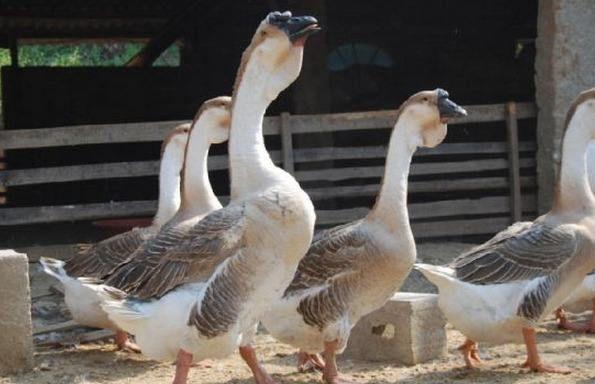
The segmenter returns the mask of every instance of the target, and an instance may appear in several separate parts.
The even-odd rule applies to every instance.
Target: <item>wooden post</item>
[[[281,132],[282,154],[283,166],[286,171],[294,175],[293,142],[291,128],[290,115],[287,111],[280,114],[281,122]]]
[[[199,0],[191,2],[170,19],[161,31],[151,38],[149,42],[135,55],[124,65],[128,67],[148,67],[152,65],[155,60],[179,38],[183,31],[184,27],[198,16],[201,10],[204,10],[204,1]]]
[[[10,48],[11,66],[15,67],[15,68],[19,66],[18,57],[18,43],[16,39],[12,39],[10,42]]]
[[[510,209],[512,222],[516,222],[522,220],[521,191],[520,169],[519,150],[518,129],[517,116],[516,102],[510,102],[506,104],[506,120],[507,132],[508,154],[509,183],[510,191]]]

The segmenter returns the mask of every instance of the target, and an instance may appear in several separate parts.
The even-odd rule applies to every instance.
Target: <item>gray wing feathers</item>
[[[320,329],[343,316],[348,309],[356,286],[359,273],[358,263],[361,259],[366,257],[366,246],[369,245],[368,237],[358,221],[323,232],[316,237],[305,257],[301,260],[294,279],[283,295],[287,297],[308,290],[312,291],[299,301],[297,310],[302,316],[305,322]]]
[[[575,254],[578,246],[577,235],[575,231],[563,226],[556,226],[539,223],[518,223],[505,230],[486,243],[467,252],[458,257],[451,263],[451,267],[456,271],[456,275],[459,280],[475,284],[495,284],[544,276],[554,272]]]
[[[85,277],[102,278],[107,275],[126,260],[145,240],[151,233],[150,228],[136,228],[132,230],[112,237],[102,241],[85,249],[78,255],[69,260],[64,267],[67,274],[72,277]]]
[[[196,327],[200,334],[208,338],[213,338],[226,332],[236,323],[240,313],[244,308],[245,302],[252,290],[249,276],[254,274],[250,264],[244,258],[240,248],[232,257],[228,258],[214,276],[210,279],[203,298],[200,303],[194,305],[189,316],[188,325]]]
[[[165,228],[153,239],[145,244],[129,258],[128,262],[122,265],[107,279],[105,284],[119,289],[137,298],[144,299],[155,297],[160,297],[174,288],[184,283],[200,281],[209,277],[220,263],[235,252],[241,245],[245,220],[244,205],[227,206],[212,213],[191,227],[175,226]]]
[[[541,280],[537,286],[524,296],[522,301],[517,310],[517,315],[535,321],[539,320],[547,306],[548,300],[551,295],[558,286],[560,279],[559,274],[552,274]]]

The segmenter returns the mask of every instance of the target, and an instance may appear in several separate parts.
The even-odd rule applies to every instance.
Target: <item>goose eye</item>
[[[428,97],[424,97],[421,99],[425,102],[428,102],[429,101]]]

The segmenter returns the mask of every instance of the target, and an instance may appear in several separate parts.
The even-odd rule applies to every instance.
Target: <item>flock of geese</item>
[[[361,317],[382,306],[399,288],[416,262],[416,247],[410,226],[407,207],[408,174],[412,157],[417,148],[438,146],[446,136],[448,119],[466,116],[466,111],[450,100],[447,92],[439,89],[417,93],[401,104],[390,139],[382,186],[374,206],[366,218],[314,234],[315,214],[311,200],[291,175],[274,165],[265,147],[262,129],[263,118],[268,105],[300,75],[305,40],[320,28],[315,17],[293,17],[290,12],[272,12],[261,22],[241,60],[232,96],[206,100],[191,123],[177,127],[164,140],[160,170],[159,207],[152,224],[102,241],[67,262],[46,258],[41,260],[44,270],[64,283],[66,303],[76,321],[84,325],[117,330],[116,343],[119,348],[142,352],[152,359],[177,361],[173,384],[186,383],[191,362],[225,357],[238,348],[258,384],[274,383],[259,361],[251,345],[259,321],[275,338],[298,348],[298,369],[322,369],[324,382],[331,384],[347,382],[339,376],[335,356],[345,348],[351,329]],[[565,373],[568,369],[544,364],[537,353],[534,326],[555,310],[563,327],[582,328],[567,321],[562,308],[595,304],[595,200],[587,174],[588,145],[595,137],[595,88],[581,94],[570,108],[563,139],[561,166],[552,210],[534,221],[517,223],[444,266],[415,265],[440,290],[439,305],[451,324],[469,338],[460,349],[469,368],[480,364],[477,342],[525,342],[527,349],[526,367],[533,371]],[[210,144],[229,141],[231,201],[223,208],[210,186],[207,163]],[[136,344],[128,340],[128,334],[134,335]],[[595,322],[586,327],[595,332]]]

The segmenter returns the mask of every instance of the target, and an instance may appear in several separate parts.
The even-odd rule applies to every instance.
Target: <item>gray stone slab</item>
[[[18,372],[31,368],[33,363],[32,325],[31,318],[31,305],[28,268],[28,259],[26,255],[17,253],[12,250],[0,250],[0,373],[5,374]]]
[[[437,305],[437,295],[433,294],[399,292],[387,302],[385,306],[361,319],[352,331],[344,356],[354,360],[377,361],[413,365],[445,356],[447,345],[445,326],[446,321]]]

